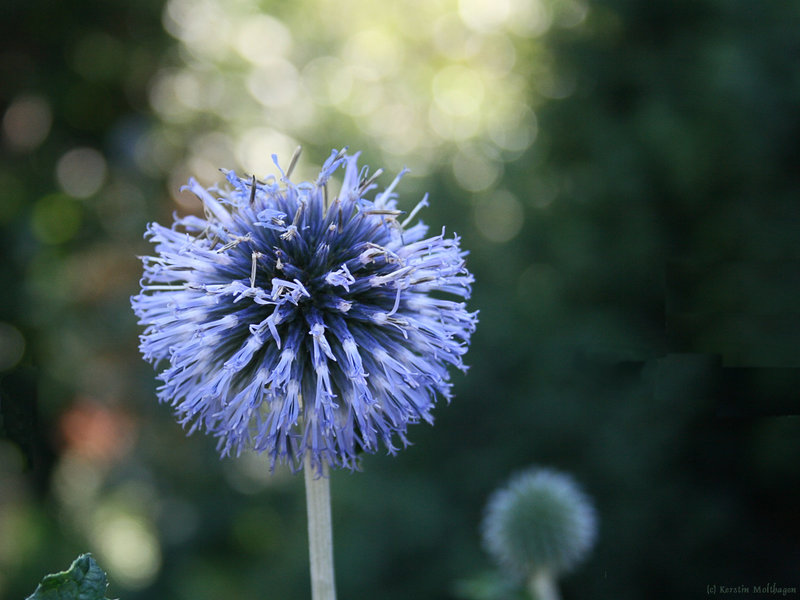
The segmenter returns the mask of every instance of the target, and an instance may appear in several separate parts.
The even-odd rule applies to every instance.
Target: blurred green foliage
[[[413,445],[395,457],[367,457],[361,474],[334,473],[333,488],[337,577],[341,597],[454,598],[468,581],[490,581],[490,562],[480,549],[478,526],[487,496],[515,470],[534,463],[572,472],[597,503],[600,527],[597,549],[582,568],[562,581],[564,598],[696,598],[710,585],[796,584],[800,545],[800,419],[798,415],[800,317],[794,300],[800,296],[800,112],[800,10],[796,4],[708,0],[597,0],[578,26],[552,27],[537,38],[512,37],[518,61],[534,63],[546,48],[551,71],[570,84],[548,101],[535,98],[538,137],[528,150],[503,165],[502,186],[520,205],[483,191],[468,193],[445,161],[408,187],[429,190],[433,201],[423,218],[435,229],[443,224],[462,235],[477,282],[472,306],[482,311],[466,377],[456,376],[456,401],[437,412],[437,424],[412,430]],[[184,436],[166,407],[155,404],[153,372],[136,353],[137,328],[127,298],[136,291],[145,222],[166,219],[174,206],[164,172],[142,167],[142,142],[155,132],[181,147],[180,129],[163,128],[150,104],[148,84],[177,51],[162,26],[162,1],[10,1],[1,8],[0,107],[4,118],[0,170],[0,434],[0,598],[23,598],[41,577],[88,550],[108,569],[114,595],[136,598],[308,597],[302,482],[282,471],[270,476],[258,457],[219,461],[210,439]],[[369,135],[346,123],[302,141],[309,161],[327,156],[330,144],[364,148],[371,165]],[[173,157],[149,156],[167,168]]]

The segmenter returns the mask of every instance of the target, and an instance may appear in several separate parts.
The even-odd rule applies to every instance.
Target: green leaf
[[[83,554],[76,559],[67,571],[46,575],[35,591],[25,600],[107,600],[105,594],[108,584],[105,572],[99,567],[90,554]]]
[[[454,596],[462,600],[527,600],[527,596],[519,580],[515,580],[498,571],[485,571],[477,574],[468,579],[457,581],[451,590]]]

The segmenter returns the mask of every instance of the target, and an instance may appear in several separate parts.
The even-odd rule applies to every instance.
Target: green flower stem
[[[333,559],[333,551],[329,469],[327,463],[323,461],[321,475],[311,464],[312,452],[305,452],[304,474],[307,503],[310,569],[312,594],[312,600],[336,600]]]
[[[529,580],[529,589],[533,600],[561,600],[556,583],[551,573],[548,569],[542,569],[535,572]]]

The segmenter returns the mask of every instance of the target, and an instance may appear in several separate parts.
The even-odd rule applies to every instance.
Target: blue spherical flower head
[[[470,297],[472,281],[458,237],[427,236],[427,226],[414,220],[418,209],[427,204],[427,196],[407,215],[398,209],[394,190],[403,172],[383,191],[372,194],[379,171],[371,177],[356,164],[359,156],[333,151],[315,182],[294,183],[289,179],[294,163],[278,177],[243,179],[227,171],[227,185],[206,189],[191,179],[187,187],[203,201],[204,217],[177,217],[172,228],[150,223],[146,234],[155,244],[155,256],[143,257],[142,293],[132,298],[132,307],[144,328],[140,348],[146,359],[160,366],[158,397],[173,406],[182,425],[216,435],[222,456],[251,448],[298,469],[309,452],[313,466],[357,468],[360,451],[375,453],[381,444],[393,454],[398,440],[407,446],[407,425],[422,420],[432,422],[431,412],[438,395],[450,400],[449,364],[466,371],[462,359],[477,321],[477,313],[467,311],[464,301]],[[329,199],[327,181],[341,167],[345,167],[340,194]]]

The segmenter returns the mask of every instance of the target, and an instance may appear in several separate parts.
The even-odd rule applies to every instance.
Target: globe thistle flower
[[[381,444],[392,454],[398,441],[407,446],[407,424],[432,420],[431,411],[438,396],[451,399],[450,365],[465,371],[463,360],[478,314],[467,311],[464,300],[470,298],[472,280],[458,236],[427,236],[427,226],[414,220],[419,209],[428,204],[426,195],[407,216],[398,208],[395,190],[404,170],[387,188],[368,199],[380,171],[368,178],[368,168],[359,169],[357,156],[333,150],[315,182],[293,183],[290,179],[297,153],[285,173],[272,155],[281,175],[260,181],[226,172],[227,185],[205,189],[192,178],[186,187],[201,199],[205,215],[176,218],[172,228],[150,223],[145,236],[155,243],[155,256],[142,257],[144,272],[140,293],[132,298],[133,309],[144,329],[140,345],[144,358],[160,367],[158,399],[173,406],[180,423],[193,431],[200,428],[215,436],[222,456],[250,449],[269,454],[272,463],[287,462],[296,470],[309,452],[313,467],[356,468],[360,451],[375,453]],[[327,181],[341,167],[345,167],[340,194],[329,199]]]
[[[543,573],[553,576],[568,571],[584,558],[593,545],[597,527],[595,512],[591,502],[572,478],[565,474],[549,469],[532,468],[511,478],[507,486],[497,491],[490,497],[482,525],[484,546],[491,556],[511,575],[531,579]]]

